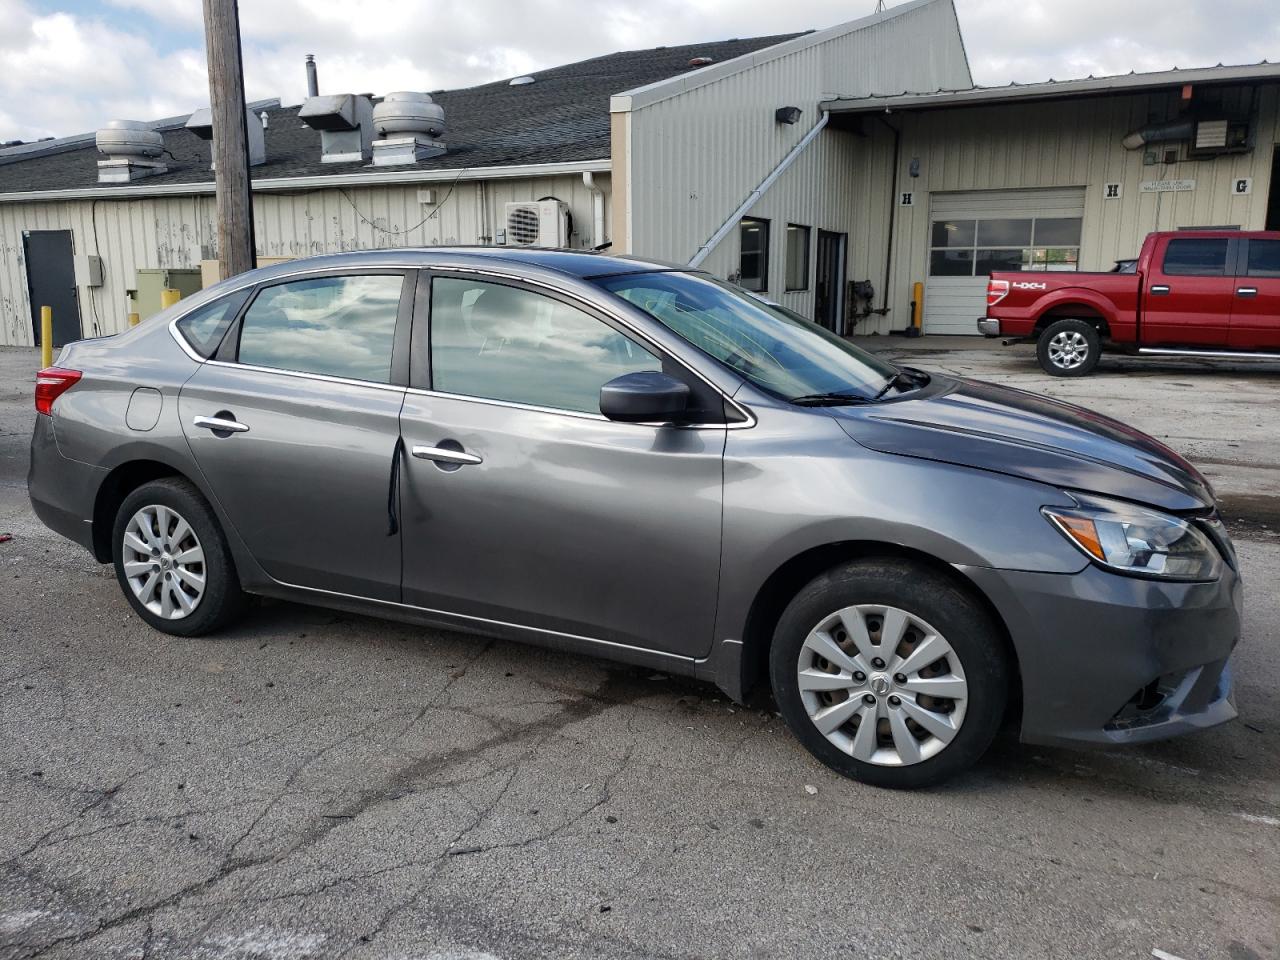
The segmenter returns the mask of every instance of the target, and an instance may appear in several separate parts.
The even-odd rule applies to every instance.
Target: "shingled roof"
[[[694,57],[708,57],[719,63],[789,40],[800,33],[615,53],[534,73],[535,83],[512,86],[505,80],[460,90],[431,93],[446,112],[448,153],[412,167],[376,168],[380,170],[454,170],[608,159],[610,155],[609,96],[696,69],[689,64]],[[346,178],[374,172],[367,163],[322,163],[319,135],[298,120],[298,106],[267,108],[266,163],[252,169],[253,180],[332,175]],[[91,190],[97,186],[97,160],[102,159],[90,139],[83,145],[65,145],[18,158],[0,156],[0,194],[57,190]],[[146,178],[140,185],[211,183],[210,146],[179,125],[161,129],[169,156],[167,173]]]

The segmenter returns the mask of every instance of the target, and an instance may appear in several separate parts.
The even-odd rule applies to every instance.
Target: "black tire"
[[[198,636],[215,631],[229,624],[243,612],[247,599],[241,588],[237,572],[223,533],[213,510],[195,486],[182,478],[165,478],[141,485],[126,497],[117,512],[112,533],[112,553],[118,581],[125,596],[139,616],[155,629],[178,636]],[[167,515],[179,518],[188,524],[203,555],[203,562],[184,566],[186,571],[203,577],[204,587],[189,612],[177,619],[168,619],[148,608],[136,594],[126,570],[126,549],[135,565],[140,562],[140,552],[126,545],[125,536],[135,515],[147,507],[164,507]],[[157,555],[154,559],[157,566],[165,559],[165,566],[158,575],[174,578],[175,587],[192,593],[192,588],[181,586],[180,575],[172,562]],[[170,521],[170,530],[177,532],[177,523]],[[180,604],[172,595],[173,607]],[[141,574],[144,581],[150,574]]]
[[[1101,354],[1101,335],[1093,324],[1078,319],[1062,319],[1051,323],[1040,335],[1036,345],[1038,363],[1045,372],[1057,377],[1080,377],[1088,375],[1097,367]]]
[[[1001,726],[1008,697],[1010,665],[1000,631],[976,599],[947,578],[923,566],[896,558],[853,561],[820,575],[801,590],[785,610],[777,626],[770,653],[770,672],[775,700],[793,734],[819,760],[838,773],[866,783],[889,788],[917,788],[936,784],[972,766],[983,756]],[[920,761],[896,766],[860,760],[834,743],[814,725],[801,692],[797,672],[809,633],[839,610],[856,605],[880,605],[899,609],[926,622],[948,642],[960,665],[967,688],[963,716],[951,740]],[[888,748],[894,744],[888,719],[877,720],[876,743]],[[872,695],[870,688],[878,675],[868,676],[863,694],[848,693],[848,702]],[[885,694],[875,716],[887,717],[895,698]],[[954,671],[948,652],[945,659],[936,661],[931,669]],[[958,710],[958,702],[932,701],[940,710]],[[932,749],[928,732],[919,727],[914,734]],[[903,643],[910,644],[915,634],[908,630]],[[897,650],[908,651],[910,647],[899,644]]]

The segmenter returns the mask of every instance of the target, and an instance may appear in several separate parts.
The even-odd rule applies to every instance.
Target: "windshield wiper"
[[[867,397],[835,392],[818,393],[792,398],[790,402],[797,405],[806,406],[827,406],[865,404],[871,402]]]
[[[928,383],[930,378],[928,374],[911,368],[901,368],[874,396],[870,402],[875,402],[884,398],[890,390],[896,387],[905,387],[918,388]]]

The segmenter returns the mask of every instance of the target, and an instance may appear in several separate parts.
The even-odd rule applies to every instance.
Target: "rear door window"
[[[405,277],[399,274],[312,277],[262,288],[244,314],[241,326],[237,359],[244,364],[381,383],[390,383],[394,336]]]
[[[1166,249],[1163,265],[1163,272],[1169,275],[1224,276],[1227,272],[1226,268],[1229,242],[1226,238],[1176,238],[1170,240]]]

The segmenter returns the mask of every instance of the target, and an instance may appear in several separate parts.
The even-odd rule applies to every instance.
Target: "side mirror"
[[[668,375],[653,370],[622,375],[606,383],[600,390],[600,410],[603,415],[613,421],[638,423],[669,422],[681,419],[687,410],[690,397],[688,385]]]

